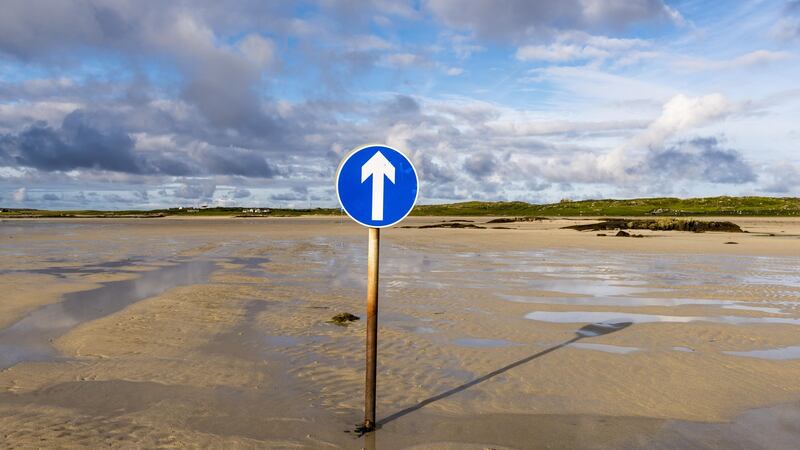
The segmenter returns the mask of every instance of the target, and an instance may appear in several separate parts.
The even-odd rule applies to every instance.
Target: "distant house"
[[[266,214],[270,212],[270,209],[252,208],[248,208],[250,209],[243,209],[242,213],[257,214]]]
[[[1,210],[0,208],[0,212],[7,213],[5,212],[10,212],[9,209],[3,208]]]

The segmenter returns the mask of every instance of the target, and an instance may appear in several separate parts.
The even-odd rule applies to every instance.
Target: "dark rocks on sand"
[[[441,223],[427,225],[423,225],[416,228],[422,229],[437,228],[463,228],[482,229],[486,228],[481,226],[475,225],[471,223],[453,222],[447,222]]]
[[[723,244],[738,244],[738,242],[730,241],[726,242]]]
[[[543,217],[507,217],[505,218],[498,218],[490,220],[486,223],[491,224],[504,223],[525,222],[530,222],[548,220],[550,219]]]
[[[644,237],[643,235],[639,234],[631,234],[625,231],[621,230],[614,236],[619,237],[627,237],[640,238]]]
[[[636,229],[646,229],[654,231],[680,231],[703,232],[709,231],[730,232],[744,232],[739,226],[731,222],[723,221],[702,221],[690,219],[681,219],[665,218],[663,219],[608,219],[596,223],[575,225],[563,227],[567,229],[574,229],[580,231],[588,231]]]
[[[355,321],[360,320],[360,318],[350,313],[345,312],[337,314],[331,318],[328,322],[341,326],[347,326],[351,322]]]

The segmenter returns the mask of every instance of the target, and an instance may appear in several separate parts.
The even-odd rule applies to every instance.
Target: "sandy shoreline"
[[[4,291],[0,324],[3,330],[46,305],[58,305],[67,294],[145,278],[140,275],[189,261],[211,261],[216,267],[203,282],[165,289],[98,318],[79,323],[52,341],[59,359],[22,362],[0,371],[0,433],[11,445],[166,446],[313,448],[408,447],[511,447],[669,447],[678,444],[705,447],[748,444],[788,449],[796,427],[780,435],[769,427],[792,415],[800,396],[800,358],[766,359],[745,353],[799,346],[800,306],[800,220],[727,217],[751,233],[644,232],[646,239],[599,237],[595,233],[559,229],[582,219],[502,224],[515,229],[392,229],[384,231],[378,413],[383,419],[410,407],[411,411],[384,424],[371,442],[344,432],[360,420],[363,397],[363,322],[342,328],[324,322],[337,311],[363,312],[366,231],[340,217],[283,219],[129,219],[4,221],[0,226],[0,286]],[[636,321],[626,329],[560,347],[583,325],[605,313]],[[552,347],[559,348],[416,410],[414,405]],[[416,226],[455,218],[413,218],[402,224]]]

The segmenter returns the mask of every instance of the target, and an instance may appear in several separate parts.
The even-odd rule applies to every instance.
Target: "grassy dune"
[[[686,199],[670,198],[653,198],[622,200],[603,200],[563,201],[552,204],[536,205],[523,202],[468,202],[443,205],[426,205],[416,207],[412,214],[417,215],[538,216],[800,216],[800,198],[746,197],[711,197]]]
[[[535,216],[800,216],[800,198],[748,197],[722,197],[684,199],[672,198],[653,198],[622,200],[593,200],[573,201],[565,200],[558,203],[539,205],[522,202],[481,202],[475,201],[438,205],[418,205],[411,213],[417,216]],[[146,211],[137,210],[117,211],[64,211],[21,209],[12,209],[0,213],[0,217],[8,218],[39,217],[129,217],[198,216],[271,216],[276,217],[310,215],[341,215],[339,208],[283,209],[269,208],[267,213],[244,213],[245,208],[220,207],[197,210],[175,208]]]

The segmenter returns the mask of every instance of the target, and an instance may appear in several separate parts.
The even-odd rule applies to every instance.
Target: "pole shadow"
[[[583,326],[575,332],[576,336],[559,344],[516,361],[503,367],[451,389],[423,400],[415,405],[406,408],[377,421],[376,425],[376,429],[391,422],[418,410],[428,405],[456,394],[493,378],[514,368],[527,363],[585,338],[589,338],[609,334],[626,328],[632,324],[632,322],[602,322]],[[363,435],[369,432],[367,431],[357,430]]]

